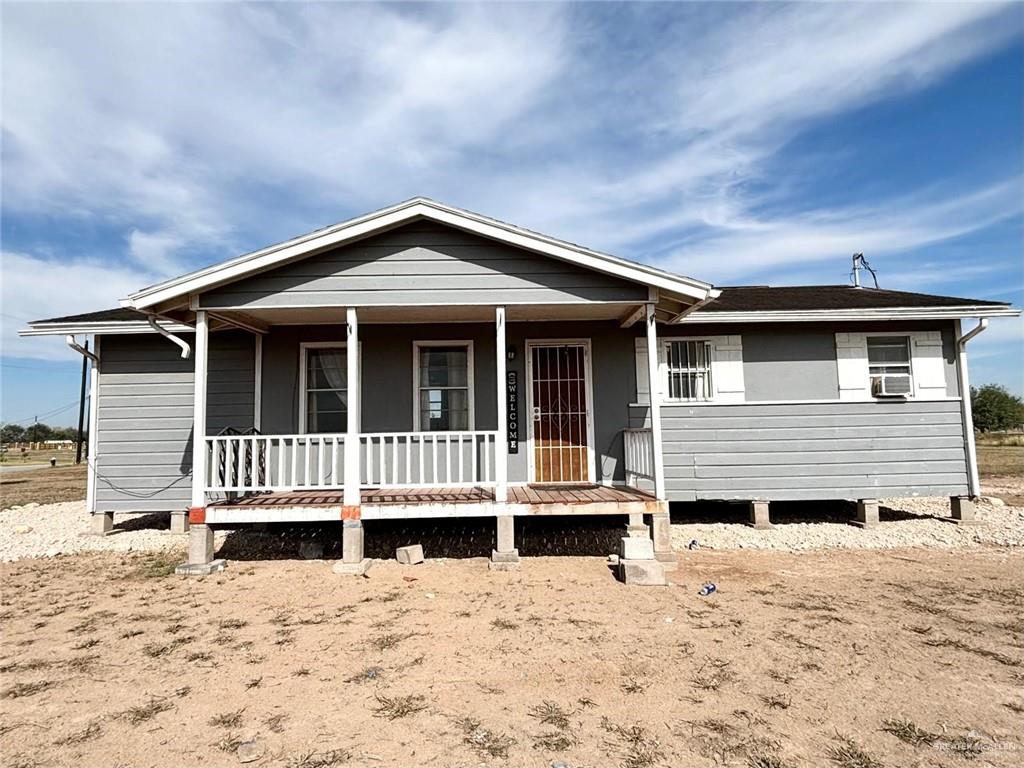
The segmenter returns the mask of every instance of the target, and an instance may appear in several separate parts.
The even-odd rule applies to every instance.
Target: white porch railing
[[[335,489],[343,486],[345,434],[309,434],[305,435],[227,435],[207,438],[207,491],[237,493],[271,491]]]
[[[339,489],[344,487],[344,454],[347,447],[345,434],[295,434],[291,435],[220,435],[206,438],[206,493],[224,493]],[[360,467],[360,487],[371,488],[444,486],[463,487],[496,485],[495,449],[498,435],[497,431],[467,431],[459,432],[364,433],[359,435]]]
[[[444,486],[449,487],[469,487],[496,484],[495,463],[497,431],[465,431],[455,432],[367,433],[360,434],[361,452],[362,486],[379,488]]]
[[[631,487],[637,487],[641,479],[654,481],[655,475],[655,461],[653,431],[649,428],[623,429],[624,445],[624,455],[626,484]]]

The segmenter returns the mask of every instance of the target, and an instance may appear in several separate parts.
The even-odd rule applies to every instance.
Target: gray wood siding
[[[966,494],[967,468],[959,401],[823,403],[702,406],[669,405],[661,407],[667,491],[670,501],[723,500],[858,499],[890,496]],[[648,407],[631,407],[631,426],[649,425]]]
[[[362,386],[362,429],[366,432],[405,432],[413,430],[413,341],[448,339],[472,340],[474,344],[474,379],[475,425],[478,430],[496,430],[495,331],[493,324],[364,325],[360,327]],[[606,482],[624,482],[621,432],[629,418],[628,407],[635,390],[633,337],[614,321],[597,322],[508,323],[507,346],[515,351],[515,358],[507,362],[507,369],[519,374],[520,452],[509,456],[508,477],[511,482],[524,482],[528,480],[526,340],[588,338],[592,345],[596,478]],[[299,431],[299,346],[301,342],[344,340],[344,326],[274,326],[264,342],[262,422],[265,434],[289,434]]]
[[[203,308],[244,307],[408,305],[628,302],[647,300],[646,287],[481,238],[456,229],[423,223],[411,225],[327,252],[218,288],[200,296]]]
[[[792,401],[837,399],[839,395],[835,342],[835,332],[890,332],[894,334],[939,330],[942,334],[947,396],[956,398],[959,392],[953,324],[948,321],[909,322],[828,324],[824,323],[774,324],[708,324],[658,327],[659,336],[666,339],[684,336],[693,337],[736,334],[742,337],[745,391],[746,401]],[[638,323],[632,333],[642,335],[643,325]]]
[[[190,502],[194,361],[181,359],[178,347],[162,337],[147,335],[102,336],[100,350],[96,502],[98,511],[161,511],[187,508]],[[211,333],[208,385],[208,432],[212,435],[226,427],[247,428],[252,426],[254,402],[254,343],[251,335],[237,332]],[[182,334],[186,340],[193,344],[191,335]]]

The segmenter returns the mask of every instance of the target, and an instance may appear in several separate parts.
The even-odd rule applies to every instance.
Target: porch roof
[[[681,319],[682,323],[840,321],[1016,316],[1021,313],[1009,303],[899,291],[834,285],[830,286],[744,286],[723,288],[721,296]],[[33,321],[20,334],[26,336],[77,333],[152,333],[145,311],[119,307],[100,311]],[[363,323],[468,322],[493,322],[492,308],[485,307],[367,307],[360,309],[360,318]],[[617,305],[584,305],[510,306],[507,310],[509,322],[536,320],[599,320],[616,318],[622,311]],[[323,310],[309,309],[267,309],[251,313],[251,318],[266,325],[324,323]],[[162,324],[169,331],[188,331],[188,324]],[[668,318],[660,311],[659,320]]]

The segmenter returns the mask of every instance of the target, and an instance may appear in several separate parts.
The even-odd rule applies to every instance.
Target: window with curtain
[[[470,414],[472,391],[470,367],[472,357],[470,344],[449,344],[441,345],[416,343],[417,367],[417,389],[418,429],[422,431],[458,431],[472,429]]]
[[[664,344],[665,367],[667,378],[666,397],[671,400],[696,401],[711,400],[713,393],[712,381],[711,342],[704,340],[684,340],[682,341],[669,341]]]
[[[870,381],[872,395],[876,397],[897,396],[906,396],[912,393],[910,340],[908,336],[896,336],[892,337],[876,336],[867,338],[867,349]]]
[[[305,359],[305,379],[306,433],[336,433],[345,432],[347,428],[347,368],[346,349],[340,346],[335,347],[304,347]]]

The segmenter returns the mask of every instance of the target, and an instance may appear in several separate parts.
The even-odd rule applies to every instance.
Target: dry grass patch
[[[663,763],[667,756],[659,743],[644,727],[637,725],[626,727],[613,723],[607,718],[602,718],[601,727],[609,734],[608,751],[619,759],[621,768],[648,768]]]
[[[135,568],[128,574],[129,578],[144,580],[165,578],[173,574],[175,569],[182,561],[182,556],[179,552],[171,551],[158,551],[141,556]]]
[[[147,722],[160,713],[174,709],[174,704],[164,699],[153,698],[146,704],[129,708],[119,716],[134,726]]]
[[[18,682],[6,689],[4,691],[0,697],[7,699],[16,699],[31,696],[59,685],[58,681],[44,680],[40,681],[26,682]]]
[[[463,742],[482,756],[506,760],[510,749],[517,743],[516,739],[503,733],[485,728],[478,719],[471,717],[464,717],[457,721],[457,725],[463,731]]]
[[[376,695],[377,706],[373,708],[375,716],[384,718],[392,721],[413,715],[427,708],[426,700],[424,696],[417,694],[393,697]]]
[[[331,768],[351,760],[351,753],[344,749],[339,748],[322,751],[310,751],[290,760],[286,764],[288,768]]]
[[[934,733],[921,729],[913,722],[903,719],[888,719],[883,722],[881,730],[894,736],[906,743],[916,747],[923,746],[930,746],[941,737]]]
[[[848,737],[839,737],[839,743],[831,746],[825,751],[830,761],[841,768],[884,768],[883,764],[874,758],[852,739]]]
[[[731,669],[731,661],[715,658],[708,658],[698,669],[691,681],[695,688],[703,691],[716,692],[724,685],[735,680],[736,675]]]
[[[98,738],[102,732],[102,728],[99,721],[93,721],[86,726],[82,730],[71,733],[54,741],[54,746],[71,746],[87,742]]]
[[[280,713],[269,717],[264,720],[263,723],[270,732],[281,734],[284,730],[284,724],[288,717],[287,714]]]
[[[1001,653],[971,645],[961,640],[945,637],[926,639],[923,644],[932,647],[945,647],[952,648],[977,655],[994,661],[1005,666],[1018,667],[1024,666],[1024,661],[1007,656]]]
[[[406,639],[413,637],[417,633],[388,633],[375,637],[368,642],[373,648],[379,651],[383,651],[393,649]]]
[[[232,712],[223,713],[210,718],[208,724],[213,727],[232,728],[237,728],[241,726],[243,713],[245,708],[240,709]]]

